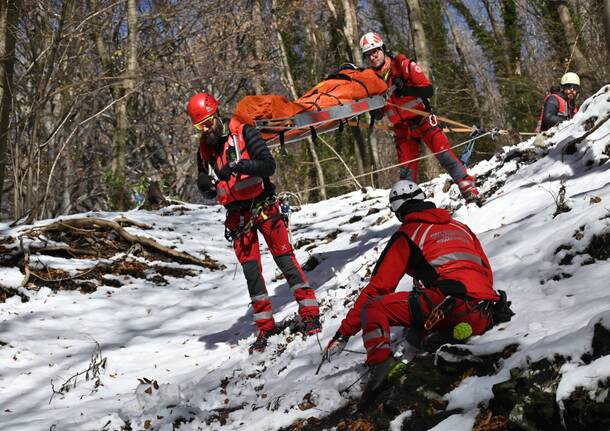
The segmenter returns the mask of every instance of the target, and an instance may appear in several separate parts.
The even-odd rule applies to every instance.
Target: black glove
[[[197,186],[200,192],[205,195],[208,192],[212,190],[213,186],[211,179],[206,173],[202,172],[200,172],[197,181]]]
[[[241,173],[248,173],[248,170],[251,169],[252,165],[252,160],[248,160],[240,159],[235,166],[235,171]]]
[[[492,310],[492,317],[494,324],[510,321],[512,317],[515,313],[511,310],[510,306],[512,302],[507,300],[506,292],[502,290],[497,290],[501,298],[500,300],[494,303]]]
[[[392,83],[395,87],[395,89],[394,94],[399,97],[403,97],[405,94],[404,95],[405,87],[405,83],[403,79],[399,77],[397,77],[392,79]]]
[[[227,181],[229,180],[232,173],[235,172],[235,168],[236,164],[235,162],[231,162],[225,165],[224,165],[222,169],[217,173],[218,178],[223,181]]]

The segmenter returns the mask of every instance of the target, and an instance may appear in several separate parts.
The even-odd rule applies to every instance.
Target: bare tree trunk
[[[341,0],[344,14],[343,19],[345,25],[339,29],[343,35],[348,48],[348,53],[352,62],[358,66],[362,66],[362,58],[357,41],[358,37],[358,31],[355,7],[352,0]],[[354,152],[356,155],[357,166],[359,175],[364,174],[365,154],[365,143],[361,131],[355,127],[351,127],[353,137],[355,141],[353,144]],[[327,7],[336,23],[340,22],[338,12],[333,0],[326,0]]]
[[[343,35],[348,47],[351,62],[358,66],[362,66],[362,57],[357,43],[358,33],[357,22],[355,10],[352,0],[341,0],[345,16],[344,17],[344,26],[339,29]],[[339,15],[334,3],[333,0],[326,0],[326,4],[328,9],[331,13],[335,22],[339,23]]]
[[[254,28],[253,34],[254,38],[254,49],[255,63],[259,64],[265,58],[264,51],[263,42],[259,33],[260,32],[264,31],[264,27],[262,19],[261,6],[261,0],[254,0],[252,4],[252,20]],[[253,73],[252,84],[255,94],[259,95],[264,93],[263,79],[260,73]]]
[[[454,41],[456,50],[458,55],[459,63],[463,72],[469,79],[466,80],[468,86],[470,98],[473,102],[476,112],[480,114],[481,108],[479,98],[477,97],[478,91],[475,85],[475,80],[471,71],[466,62],[463,48],[464,44],[460,33],[456,31],[452,16],[446,8],[443,8],[444,16],[446,17],[451,34]]]
[[[341,0],[345,15],[344,19],[345,23],[344,28],[344,33],[351,55],[353,63],[358,66],[362,66],[362,56],[358,45],[359,33],[357,21],[356,9],[352,0]]]
[[[290,93],[293,100],[299,98],[296,89],[283,38],[280,30],[274,17],[273,21],[273,25],[278,42],[284,74],[286,87]],[[320,196],[324,201],[327,197],[324,174],[316,150],[315,145],[311,139],[307,139],[309,151],[311,153],[320,189]],[[277,0],[273,0],[272,5],[273,9],[276,9],[277,4]]]
[[[15,29],[17,18],[16,2],[13,0],[0,0],[0,110],[0,209],[2,203],[6,162],[9,128],[9,117],[12,110],[13,91],[12,90],[15,55]]]
[[[431,66],[432,62],[425,33],[423,26],[423,20],[419,0],[405,0],[411,14],[409,14],[415,49],[417,59],[417,63],[422,69],[427,76],[432,77],[432,73]]]
[[[432,61],[423,24],[423,17],[420,5],[419,0],[405,0],[409,11],[409,16],[410,24],[417,61],[417,63],[426,75],[431,79],[433,78]],[[419,165],[423,176],[428,180],[433,178],[439,175],[441,171],[439,166],[433,158],[426,158],[421,161]],[[424,145],[424,154],[429,155],[431,151]]]
[[[376,170],[380,168],[379,151],[378,142],[377,137],[374,131],[372,131],[369,136],[369,140],[371,148],[371,153],[373,165],[373,170]]]
[[[610,57],[610,0],[604,0],[604,18],[605,38],[608,54]]]
[[[126,186],[126,176],[125,167],[126,149],[129,138],[128,129],[129,125],[128,106],[129,95],[135,87],[135,76],[137,69],[137,0],[128,0],[127,7],[128,38],[127,57],[127,66],[120,84],[111,88],[114,101],[115,128],[112,138],[112,180],[110,185],[112,206],[116,209],[121,210],[127,209],[129,205],[129,198]],[[96,42],[98,53],[106,71],[111,71],[112,62],[100,30],[96,34]]]
[[[578,34],[575,28],[568,5],[559,1],[557,9],[563,28],[565,37],[568,45],[569,51],[571,54],[570,61],[573,60],[576,72],[582,77],[591,78],[591,72],[586,59],[583,53],[578,46]],[[569,63],[568,61],[567,69],[569,69]]]
[[[64,185],[62,195],[62,204],[61,213],[68,213],[70,210],[72,205],[71,194],[71,183],[73,179],[73,166],[70,154],[68,154],[64,159],[64,166],[63,179]]]

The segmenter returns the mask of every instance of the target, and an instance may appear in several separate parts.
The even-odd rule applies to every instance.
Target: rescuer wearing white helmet
[[[440,163],[458,186],[462,195],[467,202],[479,202],[479,195],[474,180],[468,173],[466,168],[451,149],[448,139],[441,128],[436,123],[434,116],[420,115],[421,111],[431,112],[429,99],[434,94],[431,82],[416,62],[401,54],[392,55],[387,51],[381,36],[373,31],[363,35],[360,39],[361,52],[372,69],[387,82],[389,88],[394,85],[395,89],[383,111],[384,114],[393,125],[398,160],[401,164],[400,169],[400,179],[417,181],[418,160],[420,153],[419,145],[422,140],[435,155]]]
[[[512,313],[505,294],[494,289],[492,268],[480,242],[468,226],[452,218],[447,211],[426,200],[425,193],[411,180],[400,180],[392,188],[389,195],[390,208],[402,224],[390,238],[373,271],[366,287],[362,290],[323,353],[323,359],[330,359],[343,351],[350,338],[361,332],[367,355],[366,363],[371,369],[359,406],[366,406],[385,382],[399,377],[405,367],[392,358],[390,327],[402,326],[421,333],[422,341],[436,334],[450,342],[462,341],[472,335],[481,335],[495,324],[510,320]],[[410,291],[395,291],[405,274],[413,278],[414,286]]]
[[[562,77],[560,81],[560,90],[551,91],[545,98],[536,129],[538,133],[545,131],[558,124],[573,117],[578,111],[576,104],[576,99],[580,90],[580,78],[576,73],[570,72],[566,72]]]

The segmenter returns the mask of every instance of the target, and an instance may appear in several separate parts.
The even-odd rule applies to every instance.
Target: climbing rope
[[[364,177],[405,165],[409,163],[425,159],[447,151],[451,149],[457,148],[468,144],[489,135],[494,136],[506,134],[509,132],[497,129],[485,132],[477,136],[475,136],[467,140],[454,145],[446,149],[403,162],[391,165],[387,167],[381,168],[357,175],[353,175],[347,178],[331,183],[301,190],[296,193],[305,193],[321,189],[325,187],[331,187],[339,185],[346,185],[355,180],[353,179]]]
[[[329,187],[343,186],[348,184],[353,181],[358,188],[362,188],[357,179],[405,165],[409,163],[425,159],[447,151],[456,148],[467,145],[466,151],[469,153],[463,156],[468,158],[473,150],[475,141],[489,135],[494,139],[498,136],[503,135],[508,135],[510,132],[504,129],[495,128],[489,131],[485,131],[474,126],[470,126],[443,116],[438,116],[433,113],[409,107],[402,106],[392,103],[387,103],[387,105],[411,112],[420,116],[425,119],[428,118],[432,126],[436,126],[438,121],[459,127],[457,129],[453,128],[444,128],[443,132],[466,133],[471,133],[471,137],[464,141],[454,145],[446,149],[400,163],[370,171],[359,175],[353,175],[343,160],[341,160],[350,174],[350,177],[332,183],[300,190],[296,193],[305,193]],[[393,125],[377,124],[372,127],[384,130],[393,130]],[[348,125],[362,128],[371,126],[363,126],[358,122],[352,120],[348,122]],[[538,134],[531,132],[513,132],[523,136],[533,136]],[[332,147],[325,141],[322,142],[332,149]],[[338,155],[334,149],[333,150],[338,157]]]

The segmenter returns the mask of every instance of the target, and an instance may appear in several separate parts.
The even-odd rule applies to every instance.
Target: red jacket
[[[416,63],[401,53],[391,59],[391,67],[388,75],[384,76],[389,86],[393,85],[395,78],[401,78],[406,86],[416,88],[431,87],[431,82]],[[392,94],[384,110],[388,119],[393,125],[409,119],[420,118],[419,115],[391,105],[404,105],[407,107],[425,111],[425,105],[416,100],[416,96],[408,96],[400,97],[395,94]]]
[[[228,181],[218,180],[216,187],[216,199],[221,205],[226,206],[234,202],[241,201],[247,201],[261,196],[265,190],[263,177],[240,172],[235,172]],[[210,164],[211,170],[219,171],[227,164],[241,160],[251,160],[244,136],[244,123],[231,129],[231,133],[227,138],[222,147],[217,152],[204,142],[203,138],[200,142],[200,153],[201,159],[207,161],[214,160],[214,165]]]
[[[365,303],[376,297],[394,292],[399,282],[406,273],[423,284],[426,288],[437,287],[446,294],[458,295],[480,300],[499,300],[500,296],[493,290],[493,273],[489,262],[476,235],[465,225],[451,218],[448,212],[442,209],[432,208],[408,214],[403,221],[403,224],[391,238],[377,264],[368,285],[364,288],[339,328],[340,333],[345,336],[354,336],[361,328],[361,311]]]

